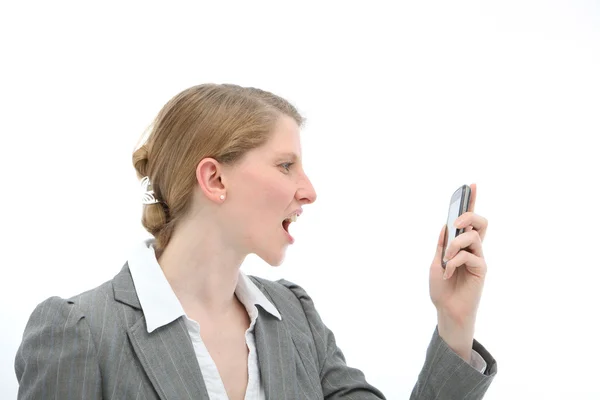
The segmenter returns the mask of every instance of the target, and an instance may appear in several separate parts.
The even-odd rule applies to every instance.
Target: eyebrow
[[[288,158],[295,162],[299,158],[297,154],[293,152],[284,152],[282,153],[278,153],[277,156],[279,158]]]

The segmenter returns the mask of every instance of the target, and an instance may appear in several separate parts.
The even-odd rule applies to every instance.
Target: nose
[[[302,204],[310,204],[316,202],[317,195],[315,190],[311,182],[306,174],[303,174],[303,179],[299,182],[300,184],[298,189],[296,193],[296,197],[298,201]]]

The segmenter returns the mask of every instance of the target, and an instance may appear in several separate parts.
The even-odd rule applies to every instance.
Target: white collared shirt
[[[129,267],[139,300],[145,316],[148,333],[183,316],[203,377],[209,396],[210,400],[228,400],[227,394],[215,363],[207,349],[201,337],[199,324],[187,316],[181,304],[173,291],[157,261],[154,249],[155,239],[147,239],[135,248],[128,261]],[[265,395],[260,380],[260,375],[254,335],[254,328],[258,315],[257,304],[281,321],[281,316],[277,309],[245,274],[240,271],[235,293],[239,300],[247,310],[251,323],[245,334],[246,343],[249,350],[248,359],[248,384],[244,400],[265,400]]]
[[[187,316],[181,304],[173,291],[157,261],[154,249],[155,240],[150,238],[137,245],[128,260],[129,267],[139,300],[145,316],[148,333],[183,316],[204,380],[210,400],[228,400],[226,391],[216,366],[201,338],[199,324]],[[240,271],[235,293],[248,312],[251,322],[245,333],[246,343],[249,350],[248,361],[248,369],[249,377],[245,400],[265,400],[264,389],[261,384],[254,334],[254,327],[259,313],[255,305],[259,305],[269,313],[281,320],[281,316],[277,309],[245,274]],[[480,354],[473,350],[470,365],[482,373],[486,370],[487,364]]]

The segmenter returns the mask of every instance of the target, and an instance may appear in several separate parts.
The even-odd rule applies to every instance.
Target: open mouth
[[[291,215],[293,216],[288,217],[282,221],[282,225],[284,230],[289,233],[289,227],[291,223],[296,221],[297,219],[297,215],[295,214]]]
[[[288,239],[290,243],[294,243],[294,239],[289,232],[289,227],[292,222],[296,221],[299,214],[300,213],[295,213],[290,216],[286,218],[282,221],[282,227],[285,232]]]

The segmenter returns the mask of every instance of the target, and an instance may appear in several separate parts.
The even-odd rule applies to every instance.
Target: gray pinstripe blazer
[[[116,277],[98,287],[67,300],[53,296],[38,305],[29,319],[15,361],[15,369],[19,385],[18,399],[158,399],[167,400],[190,399],[209,400],[188,332],[181,318],[148,334],[144,318],[127,263]],[[347,366],[343,354],[337,346],[333,334],[322,322],[310,298],[302,288],[285,280],[275,282],[251,277],[257,285],[274,304],[283,316],[281,321],[260,308],[255,328],[255,335],[262,381],[268,400],[331,399],[365,400],[384,399],[384,395],[368,383],[360,370]],[[474,341],[473,348],[486,360],[488,367],[484,374],[477,371],[451,350],[439,336],[436,328],[426,354],[425,362],[411,396],[411,400],[456,399],[481,399],[497,372],[496,362],[480,343]]]

